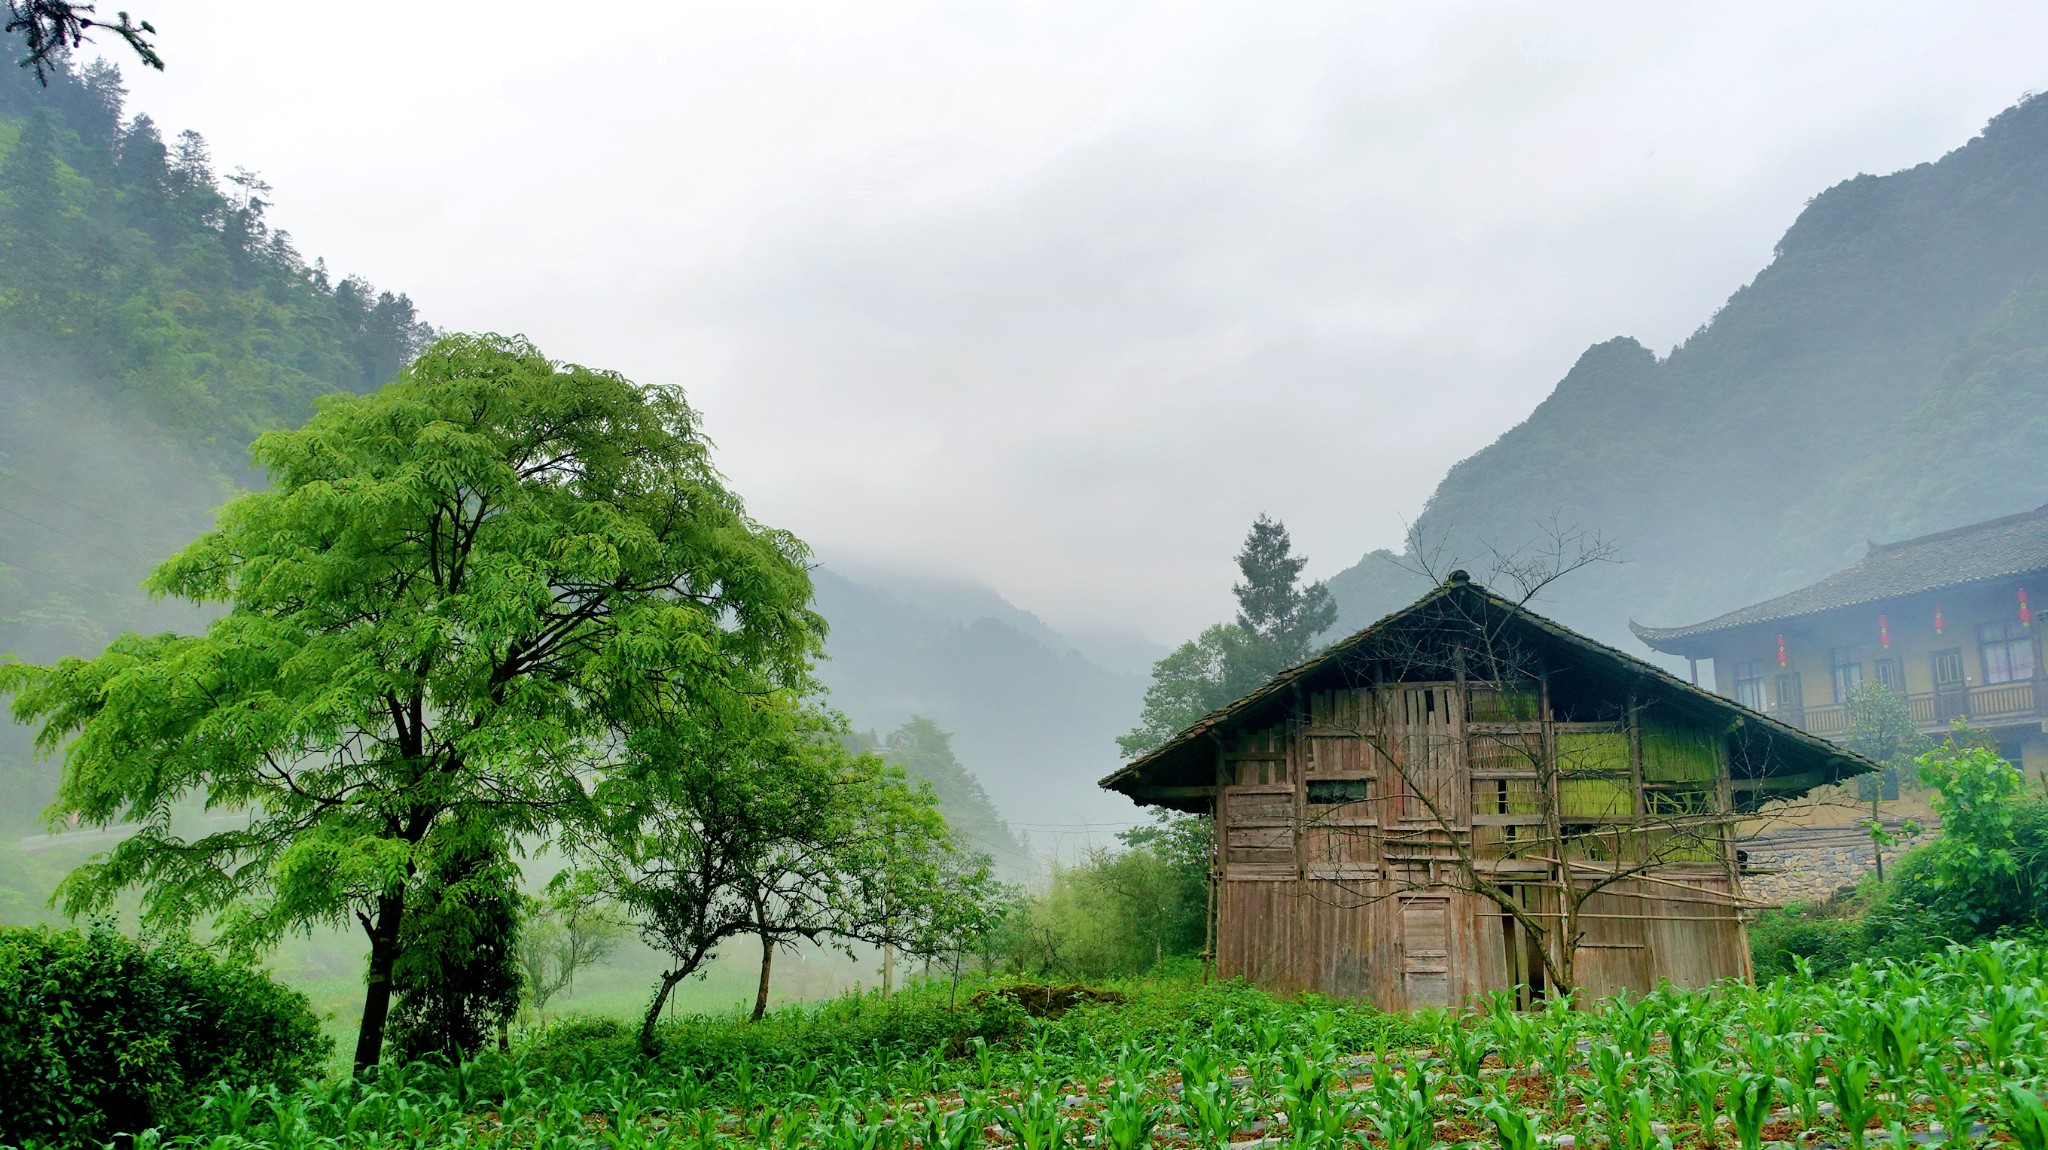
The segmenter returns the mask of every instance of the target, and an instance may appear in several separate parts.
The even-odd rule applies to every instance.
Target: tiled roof
[[[2048,505],[2027,512],[1888,544],[1872,544],[1862,561],[1808,586],[1700,623],[1668,628],[1646,627],[1631,623],[1632,631],[1650,647],[1686,655],[1687,640],[1711,633],[1954,586],[2048,569]]]
[[[1804,770],[1825,773],[1824,783],[1871,771],[1875,764],[1832,743],[1680,679],[1660,667],[1587,637],[1470,582],[1465,572],[1457,570],[1450,579],[1416,601],[1277,675],[1239,700],[1213,710],[1154,749],[1100,780],[1099,786],[1125,794],[1141,803],[1200,809],[1201,802],[1161,802],[1144,791],[1161,774],[1206,773],[1212,761],[1203,750],[1213,733],[1271,720],[1302,685],[1323,670],[1339,666],[1405,617],[1417,616],[1451,595],[1469,597],[1463,618],[1480,618],[1476,605],[1637,679],[1640,689],[1683,701],[1736,727],[1744,726],[1772,744],[1770,775]]]

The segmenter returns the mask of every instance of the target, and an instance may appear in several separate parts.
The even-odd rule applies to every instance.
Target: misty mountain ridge
[[[1129,727],[1139,707],[1148,676],[1135,670],[1113,671],[1089,660],[1072,643],[983,584],[919,578],[879,586],[821,567],[813,570],[817,609],[830,621],[826,657],[816,672],[828,689],[827,703],[845,713],[856,727],[884,733],[919,715],[951,732],[960,760],[972,770],[1005,818],[1044,833],[1089,830],[1076,824],[1135,820],[1127,800],[1099,791],[1093,783],[1120,763],[1114,739]]]
[[[372,391],[434,335],[405,298],[307,262],[265,218],[267,188],[245,168],[220,177],[201,136],[186,132],[167,144],[146,116],[125,119],[118,71],[95,66],[56,72],[47,91],[20,69],[0,69],[0,650],[37,661],[96,652],[118,631],[197,630],[206,616],[184,604],[149,600],[139,588],[151,568],[210,526],[214,507],[262,477],[249,472],[247,444],[264,429],[301,423],[320,394]],[[820,674],[853,724],[883,736],[919,714],[954,732],[961,761],[1009,816],[1051,823],[1130,815],[1121,799],[1100,803],[1092,780],[1114,766],[1114,739],[1134,713],[1143,678],[1094,665],[1066,638],[982,584],[894,573],[885,588],[819,571],[819,607],[834,625]],[[56,763],[32,761],[26,728],[0,723],[0,819],[7,833],[25,832],[54,792]],[[984,827],[978,836],[1007,847],[1002,835]],[[951,794],[973,790],[942,779]]]
[[[1977,137],[1939,159],[1884,176],[1855,175],[1813,198],[1778,243],[1772,262],[1663,359],[1626,335],[1590,346],[1529,417],[1450,470],[1415,521],[1415,538],[1483,576],[1487,542],[1510,550],[1535,538],[1546,520],[1594,532],[1619,545],[1628,563],[1589,567],[1556,584],[1536,605],[1564,622],[1640,654],[1627,620],[1669,625],[1711,616],[1817,578],[1858,558],[1868,540],[1894,539],[2011,513],[2048,503],[2048,98],[2030,97],[1994,118]],[[1379,551],[1330,579],[1344,633],[1413,598],[1425,582]]]

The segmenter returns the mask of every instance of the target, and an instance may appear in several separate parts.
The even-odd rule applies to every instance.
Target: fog
[[[2048,10],[2015,4],[1437,5],[613,5],[594,27],[536,3],[444,4],[405,13],[340,3],[271,9],[150,0],[169,71],[131,77],[132,107],[208,133],[223,164],[260,168],[300,244],[408,291],[442,327],[525,331],[552,354],[690,388],[734,482],[760,516],[837,555],[903,570],[980,580],[1063,631],[1115,626],[1172,642],[1229,613],[1230,555],[1254,513],[1281,515],[1322,576],[1397,540],[1447,467],[1522,419],[1589,343],[1626,332],[1661,350],[1680,340],[1759,267],[1807,197],[1856,171],[1882,172],[1939,155],[2038,82]]]

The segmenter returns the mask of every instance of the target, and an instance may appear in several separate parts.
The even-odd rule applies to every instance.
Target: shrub
[[[1859,957],[1860,921],[1831,913],[1829,908],[1794,904],[1781,909],[1765,911],[1749,927],[1749,938],[1756,979],[1759,983],[1794,974],[1796,959],[1806,959],[1817,977],[1833,977]]]
[[[222,1085],[292,1087],[321,1069],[331,1047],[305,998],[248,965],[222,960],[187,942],[145,947],[102,926],[87,931],[0,927],[0,1143],[47,1142],[88,1146],[153,1127],[176,1127],[189,1117],[197,1098]]]

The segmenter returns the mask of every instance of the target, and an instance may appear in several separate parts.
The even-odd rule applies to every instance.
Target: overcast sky
[[[159,27],[167,74],[128,67],[132,108],[209,137],[219,168],[253,167],[275,186],[273,220],[334,268],[410,294],[440,327],[527,333],[549,354],[688,389],[750,509],[834,557],[978,577],[1059,627],[1128,626],[1171,641],[1229,614],[1230,555],[1256,512],[1282,516],[1320,577],[1393,543],[1448,466],[1521,420],[1589,342],[1629,333],[1664,353],[1759,269],[1805,200],[1839,179],[1935,159],[2048,76],[2048,6],[2037,3],[1282,3],[806,4],[249,3],[129,0]]]

